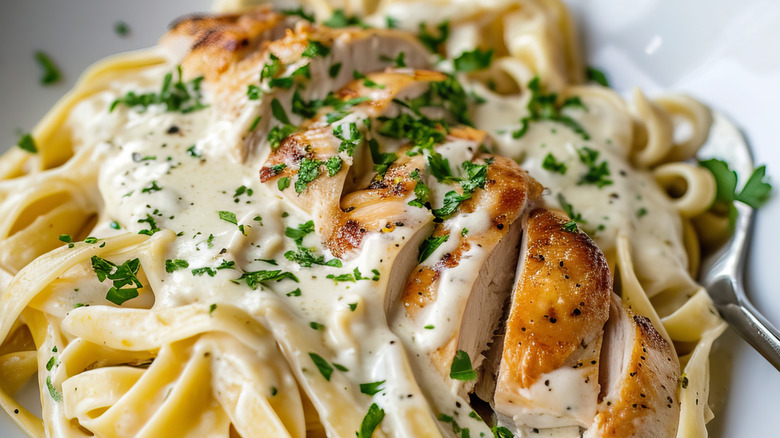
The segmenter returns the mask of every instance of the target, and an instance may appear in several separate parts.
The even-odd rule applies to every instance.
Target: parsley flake
[[[17,146],[21,149],[27,152],[34,154],[38,152],[38,149],[34,140],[31,134],[27,132],[27,134],[22,135],[18,142],[17,141]]]
[[[324,359],[319,355],[315,353],[308,353],[310,357],[324,378],[329,382],[334,370],[332,366]]]
[[[420,247],[418,259],[418,263],[421,263],[429,257],[438,247],[449,239],[449,234],[444,234],[446,235],[436,236],[437,237],[432,236],[423,241]]]
[[[377,404],[373,403],[364,417],[361,423],[359,432],[357,434],[357,438],[371,438],[375,429],[379,426],[385,416],[385,412],[379,408]]]
[[[361,393],[363,393],[372,396],[385,389],[381,386],[383,386],[387,380],[383,380],[381,381],[366,383],[362,383],[359,385]]]
[[[62,76],[58,68],[47,54],[41,51],[35,51],[35,59],[43,71],[43,75],[40,79],[41,84],[46,85],[50,85],[59,82]]]
[[[485,69],[489,67],[493,56],[493,48],[485,51],[477,48],[472,51],[464,52],[456,58],[454,60],[454,66],[456,71],[461,72],[472,72]]]
[[[477,373],[472,368],[472,364],[468,353],[462,350],[458,350],[451,365],[450,378],[463,381],[470,381],[477,378]]]

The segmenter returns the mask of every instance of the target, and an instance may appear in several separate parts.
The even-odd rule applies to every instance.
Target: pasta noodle
[[[479,355],[465,355],[459,339],[471,336],[483,301],[500,314],[510,290],[496,292],[498,282],[513,279],[517,245],[491,239],[498,231],[519,241],[520,231],[507,207],[494,217],[489,196],[514,200],[517,222],[525,227],[530,209],[543,206],[567,215],[566,230],[584,230],[600,248],[631,321],[646,322],[680,360],[679,423],[669,429],[679,437],[706,436],[709,351],[725,326],[695,278],[700,246],[726,234],[708,230],[716,187],[711,173],[688,162],[707,138],[712,118],[707,108],[689,96],[672,95],[651,99],[634,89],[630,105],[611,89],[586,82],[574,21],[560,0],[444,1],[407,0],[302,2],[302,10],[281,14],[251,1],[223,0],[214,6],[224,17],[182,19],[156,48],[111,57],[92,66],[32,131],[37,154],[14,147],[0,159],[0,406],[32,437],[218,436],[231,437],[376,436],[508,436],[540,427],[551,436],[601,436],[588,425],[555,423],[536,426],[482,412],[494,400],[483,397],[502,346],[491,337],[504,323],[479,320],[489,342],[468,339]],[[42,421],[21,407],[14,395],[36,373],[42,395]],[[413,287],[433,271],[443,286],[430,298],[418,298]],[[332,26],[350,28],[333,30],[305,21],[308,11]],[[487,269],[507,250],[506,269]],[[435,53],[430,55],[410,33],[419,33]],[[433,301],[417,314],[410,309],[425,299]],[[278,2],[280,11],[298,5]]]

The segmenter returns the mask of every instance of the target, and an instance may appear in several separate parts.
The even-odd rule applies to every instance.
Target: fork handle
[[[734,304],[729,304],[718,306],[720,312],[726,321],[752,346],[780,372],[780,332],[764,317],[758,312],[750,302],[742,301],[740,305]]]

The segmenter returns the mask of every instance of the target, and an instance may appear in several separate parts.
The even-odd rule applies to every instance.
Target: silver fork
[[[780,370],[780,332],[764,317],[755,308],[746,296],[743,282],[745,261],[753,224],[753,208],[739,202],[734,202],[738,213],[733,234],[730,239],[717,250],[703,260],[700,272],[700,281],[708,291],[722,317],[734,328],[736,332],[769,361],[776,369]],[[714,120],[709,139],[699,152],[699,158],[719,158],[728,163],[730,168],[736,171],[743,184],[753,171],[753,162],[750,149],[740,131],[721,114],[713,113]]]

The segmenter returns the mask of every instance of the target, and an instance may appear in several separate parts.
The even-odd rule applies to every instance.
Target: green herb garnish
[[[444,234],[446,235],[436,236],[437,237],[432,236],[423,241],[420,247],[418,259],[418,263],[421,263],[427,259],[438,247],[449,239],[449,234]]]
[[[35,154],[39,151],[34,140],[31,134],[27,133],[27,134],[22,135],[18,142],[17,141],[17,146],[21,149],[27,152]]]
[[[309,353],[310,357],[324,378],[329,382],[334,370],[332,366],[324,359],[319,355],[315,353]]]
[[[380,409],[376,403],[373,403],[364,417],[361,423],[359,432],[356,432],[357,438],[371,438],[375,430],[383,420],[385,413],[382,409]]]
[[[493,50],[491,49],[484,51],[478,48],[477,48],[469,52],[463,52],[461,55],[454,59],[454,66],[456,71],[461,72],[472,72],[485,69],[489,67],[493,56]]]
[[[562,104],[558,104],[558,97],[556,93],[543,94],[542,87],[539,77],[534,77],[528,84],[528,88],[531,92],[531,97],[527,105],[529,114],[520,120],[521,126],[519,129],[513,132],[513,137],[517,139],[525,135],[529,128],[531,123],[545,120],[559,123],[565,125],[586,140],[590,139],[589,135],[580,124],[570,117],[562,114],[562,110],[567,106],[566,101]],[[567,99],[570,105],[576,106],[576,101]]]
[[[477,375],[476,371],[473,370],[471,361],[467,352],[458,349],[451,365],[450,378],[463,381],[470,381],[476,379]]]
[[[383,380],[381,381],[366,383],[362,383],[359,385],[361,393],[363,393],[372,396],[379,392],[385,388],[382,387],[387,380]]]
[[[189,268],[189,264],[186,260],[178,259],[173,260],[169,259],[165,261],[165,269],[167,273],[171,273],[181,269]]]
[[[43,70],[43,75],[40,79],[41,84],[46,85],[51,85],[61,80],[61,74],[59,70],[48,55],[41,51],[36,51],[34,55],[35,59]]]

